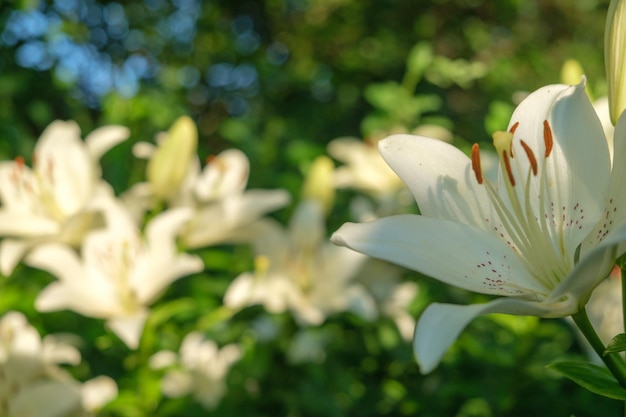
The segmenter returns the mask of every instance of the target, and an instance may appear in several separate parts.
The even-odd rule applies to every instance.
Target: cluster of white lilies
[[[415,322],[405,309],[417,293],[416,283],[400,281],[400,270],[329,242],[324,219],[331,208],[334,186],[359,188],[373,195],[375,202],[361,208],[362,215],[374,216],[378,206],[390,206],[405,189],[389,168],[382,163],[375,147],[357,140],[340,139],[331,146],[331,152],[347,163],[335,172],[330,158],[322,157],[313,163],[287,228],[265,214],[290,204],[291,196],[284,190],[246,190],[251,164],[240,150],[228,149],[211,158],[203,168],[197,155],[197,130],[189,117],[180,117],[166,133],[158,135],[156,144],[137,142],[132,150],[136,157],[147,159],[145,179],[117,197],[102,175],[99,159],[111,148],[128,139],[132,133],[123,126],[103,126],[83,138],[76,122],[56,121],[49,125],[37,142],[29,165],[22,157],[0,163],[0,266],[2,274],[9,277],[19,263],[48,272],[54,279],[37,294],[34,307],[40,314],[67,309],[89,318],[102,320],[129,350],[138,349],[151,308],[174,281],[193,274],[200,279],[211,279],[195,250],[215,245],[250,245],[254,270],[241,272],[223,294],[223,305],[232,314],[251,305],[261,305],[270,313],[290,313],[303,328],[322,324],[328,315],[349,311],[371,321],[382,314],[394,319],[403,338],[411,339]],[[58,365],[80,363],[80,354],[69,339],[45,335],[44,341],[21,313],[11,310],[0,318],[0,414],[11,416],[44,416],[88,415],[116,396],[116,382],[104,375],[80,384]],[[228,369],[244,354],[237,342],[221,347],[196,330],[181,339],[179,352],[155,351],[150,364],[155,371],[165,369],[161,390],[166,396],[175,397],[190,394],[208,409],[216,406],[225,392]],[[309,360],[314,349],[304,333],[291,351],[292,360]],[[47,406],[49,398],[61,398],[56,408]],[[376,163],[378,172],[366,171],[372,163]],[[32,364],[32,372],[25,370],[25,362]]]
[[[103,178],[99,162],[102,155],[132,135],[124,126],[104,126],[82,139],[76,122],[54,121],[36,143],[29,167],[21,157],[0,163],[0,272],[9,277],[19,263],[48,272],[54,280],[39,292],[34,307],[41,314],[65,309],[101,321],[131,350],[139,349],[151,308],[174,281],[192,275],[211,280],[196,250],[216,245],[250,245],[252,269],[234,277],[222,296],[223,308],[232,314],[255,304],[272,313],[289,313],[302,328],[321,325],[330,315],[347,311],[371,321],[383,314],[393,319],[405,340],[413,338],[416,358],[423,373],[432,371],[467,324],[478,315],[490,313],[573,318],[621,387],[601,386],[598,391],[626,401],[626,365],[620,355],[607,355],[585,312],[600,316],[599,333],[623,332],[619,278],[607,278],[626,249],[626,116],[619,117],[624,107],[623,53],[626,25],[613,24],[613,16],[626,13],[624,2],[612,2],[607,25],[610,111],[613,123],[603,123],[585,91],[585,79],[578,85],[548,85],[528,95],[517,107],[506,130],[492,135],[498,161],[495,180],[478,145],[467,155],[443,140],[407,134],[394,134],[376,143],[343,137],[330,143],[328,153],[344,165],[336,169],[325,155],[313,162],[297,202],[285,190],[247,190],[250,163],[244,153],[232,148],[212,157],[203,168],[197,157],[197,129],[189,117],[181,117],[152,144],[140,142],[134,146],[135,156],[147,160],[146,180],[117,196]],[[0,317],[0,416],[51,416],[88,415],[116,396],[117,383],[105,375],[79,383],[60,364],[76,365],[82,359],[73,342],[78,336],[39,335],[21,312],[11,310]],[[152,369],[167,369],[162,380],[163,393],[171,398],[189,394],[209,409],[216,406],[226,391],[225,376],[245,352],[236,341],[221,347],[198,329],[184,336],[177,351],[150,352]],[[400,280],[402,270],[380,260],[403,266],[462,289],[494,296],[488,303],[471,305],[430,304],[416,323],[406,310],[418,291],[415,283]],[[354,223],[346,223],[328,239],[325,225],[336,187],[351,187],[369,198],[355,198],[351,207]],[[324,355],[313,334],[301,333],[293,340],[292,360],[314,360]],[[293,215],[286,227],[268,214],[292,203]],[[412,193],[421,214],[406,214]]]

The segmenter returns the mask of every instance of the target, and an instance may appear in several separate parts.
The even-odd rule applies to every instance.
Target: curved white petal
[[[115,318],[107,320],[106,325],[131,349],[135,349],[138,347],[145,323],[148,317],[148,311],[141,311],[132,316]]]
[[[36,268],[46,270],[60,280],[71,283],[75,281],[81,282],[84,278],[84,271],[78,257],[75,252],[68,247],[60,244],[47,244],[36,247],[28,254],[25,259],[26,264]]]
[[[613,231],[598,245],[581,259],[572,272],[568,275],[552,293],[550,299],[556,300],[569,294],[580,300],[581,307],[585,304],[594,288],[602,282],[610,273],[615,263],[615,259],[622,254],[619,249],[626,241],[626,223]]]
[[[130,135],[130,131],[127,127],[123,126],[110,125],[97,128],[85,137],[85,144],[94,162],[97,161],[110,149],[116,145],[126,140]]]
[[[31,246],[33,244],[26,240],[17,240],[6,238],[0,242],[0,273],[6,276],[11,275],[14,269]]]
[[[500,298],[484,304],[457,305],[434,303],[428,306],[419,319],[414,336],[414,352],[422,373],[425,374],[430,372],[436,367],[447,350],[454,342],[462,331],[473,319],[479,315],[491,313],[502,313],[506,314],[543,316],[550,313],[556,306],[512,298]]]
[[[215,157],[204,169],[198,178],[194,191],[199,200],[205,202],[223,198],[228,195],[235,193],[241,193],[245,188],[248,180],[249,170],[249,161],[246,155],[242,152],[236,149],[227,149]]]
[[[222,243],[246,241],[253,237],[253,234],[247,232],[248,227],[255,221],[265,214],[282,207],[288,203],[290,199],[289,193],[283,190],[249,190],[241,195],[237,195],[220,202],[210,203],[203,207],[199,208],[193,218],[183,232],[181,237],[184,244],[190,248],[197,248]]]
[[[608,146],[601,123],[586,94],[584,81],[576,86],[552,85],[541,88],[528,96],[517,108],[512,116],[509,128],[515,127],[512,164],[517,181],[525,181],[530,171],[530,163],[521,144],[522,140],[533,150],[540,170],[537,175],[530,175],[530,195],[539,195],[543,185],[545,192],[545,203],[540,207],[540,198],[532,198],[530,202],[538,218],[545,217],[550,228],[553,245],[572,257],[576,249],[604,213],[604,204],[609,188],[611,163]],[[553,141],[551,150],[546,158],[547,125],[543,122],[548,124]],[[525,192],[524,187],[516,187],[520,198]],[[505,181],[501,171],[500,186]]]
[[[142,259],[138,260],[138,264],[134,271],[131,284],[134,288],[138,299],[143,303],[149,303],[172,282],[186,275],[201,271],[204,265],[199,257],[183,253],[178,254],[175,242],[177,233],[182,224],[190,218],[191,210],[187,208],[181,208],[166,211],[153,219],[146,228],[147,246],[148,253]]]
[[[540,294],[546,295],[550,292],[530,274],[513,251],[496,238],[487,233],[463,224],[416,215],[398,215],[360,224],[346,223],[330,238],[333,242],[371,256],[392,262],[417,271],[446,283],[472,291],[486,294],[507,295]],[[451,261],[450,256],[454,256],[454,262]]]
[[[27,386],[22,390],[18,390],[18,395],[13,395],[9,402],[8,416],[39,417],[56,417],[72,415],[80,411],[81,401],[80,393],[78,385],[75,381],[68,382],[42,379]]]
[[[472,169],[470,159],[456,147],[436,139],[402,134],[398,134],[379,141],[380,153],[390,166],[402,179],[411,191],[423,215],[436,218],[460,222],[487,230],[491,228],[484,222],[486,218],[493,224],[496,217],[491,206],[485,187],[479,185]]]
[[[613,146],[613,165],[609,191],[605,201],[605,209],[604,214],[588,235],[581,250],[583,256],[601,242],[614,228],[626,223],[626,192],[624,192],[624,184],[626,184],[626,113],[623,113],[618,121],[614,131]]]
[[[107,403],[114,399],[118,394],[118,388],[116,382],[112,379],[106,376],[99,376],[83,383],[81,388],[82,402],[84,408],[89,411],[94,412],[98,410]]]
[[[80,137],[80,130],[75,122],[55,121],[47,127],[39,139],[34,150],[34,156],[33,169],[40,179],[45,179],[45,186],[49,187],[56,204],[65,215],[71,215],[77,212],[84,206],[91,194],[96,181],[100,174],[100,169],[92,159],[85,145]]]
[[[59,224],[44,217],[37,216],[33,213],[23,212],[5,211],[0,209],[0,235],[5,236],[13,236],[36,237],[55,234],[59,232]]]

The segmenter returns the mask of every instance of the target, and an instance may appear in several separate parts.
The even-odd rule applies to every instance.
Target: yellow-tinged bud
[[[322,206],[325,214],[328,214],[332,208],[334,203],[335,189],[333,183],[333,177],[334,165],[331,159],[325,156],[320,156],[313,161],[303,186],[302,193],[302,199],[313,199],[318,201]]]
[[[151,184],[154,194],[162,200],[166,200],[175,194],[183,181],[196,154],[197,148],[197,130],[195,125],[191,118],[186,116],[182,116],[175,121],[168,131],[165,139],[159,146],[148,162],[146,170],[147,181]]]
[[[561,83],[569,85],[579,85],[585,74],[584,70],[581,64],[578,60],[572,59],[567,59],[563,64],[560,75],[560,79]],[[593,100],[589,84],[585,83],[585,90],[590,100]]]
[[[626,16],[626,0],[613,0],[610,2],[605,29],[605,63],[608,86],[609,107],[612,124],[615,125],[619,117],[626,107]]]

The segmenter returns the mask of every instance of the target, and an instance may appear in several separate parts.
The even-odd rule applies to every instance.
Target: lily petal
[[[87,149],[80,137],[80,130],[76,122],[55,121],[48,126],[42,134],[38,141],[34,151],[34,160],[33,169],[40,178],[46,178],[46,182],[51,188],[52,195],[60,210],[67,216],[74,214],[84,206],[88,199],[99,175],[99,168],[91,158]]]
[[[379,150],[385,160],[410,189],[423,215],[436,218],[461,222],[486,230],[492,227],[485,225],[485,219],[495,219],[497,215],[493,212],[485,187],[479,186],[469,158],[457,148],[440,140],[417,136],[398,134],[379,141]]]
[[[436,367],[447,350],[454,342],[462,331],[473,319],[482,314],[495,313],[518,315],[526,315],[543,316],[550,313],[554,306],[546,304],[512,298],[500,298],[484,304],[458,305],[436,303],[430,304],[421,316],[416,327],[414,342],[414,352],[422,373],[425,374],[431,372]]]
[[[472,291],[487,294],[506,295],[541,294],[548,295],[549,290],[544,287],[528,272],[515,253],[494,236],[464,224],[417,215],[399,215],[359,224],[345,223],[331,238],[334,243],[417,271],[446,283]],[[455,258],[452,263],[445,253],[454,254]]]
[[[85,137],[85,143],[90,154],[94,161],[98,161],[107,151],[116,145],[126,140],[130,135],[130,131],[127,127],[123,126],[110,125],[97,128]]]
[[[24,240],[20,240],[5,238],[0,243],[0,272],[5,276],[11,275],[14,269],[31,246],[31,242]]]
[[[623,188],[626,181],[626,111],[619,119],[614,131],[613,146],[613,166],[611,176],[611,181],[608,194],[605,202],[606,208],[603,215],[587,237],[581,249],[581,256],[585,256],[588,251],[591,250],[609,234],[614,227],[626,223],[626,194]]]
[[[615,263],[615,259],[621,255],[625,248],[623,246],[626,241],[626,224],[624,224],[617,229],[613,231],[597,246],[589,253],[583,257],[573,270],[560,284],[553,292],[547,302],[558,299],[569,294],[580,300],[581,307],[586,303],[593,289],[609,275]]]
[[[609,188],[611,164],[608,146],[601,123],[586,94],[584,80],[578,86],[552,85],[541,88],[528,96],[516,109],[511,118],[510,130],[515,130],[512,164],[515,175],[524,179],[530,171],[530,163],[521,144],[522,140],[537,153],[539,168],[546,173],[530,177],[530,193],[539,195],[543,183],[546,194],[546,199],[543,207],[539,207],[541,199],[530,200],[537,217],[547,216],[548,225],[552,225],[554,246],[563,248],[563,252],[573,254],[579,244],[595,225],[604,212],[604,204]],[[546,139],[552,137],[552,150],[547,150]],[[526,192],[522,187],[517,187],[520,198]],[[500,186],[505,181],[501,171]]]
[[[133,316],[128,317],[114,318],[106,321],[106,325],[131,349],[135,349],[138,347],[145,323],[148,317],[148,311],[141,311]]]

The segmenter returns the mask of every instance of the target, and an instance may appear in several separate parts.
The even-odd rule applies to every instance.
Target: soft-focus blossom
[[[208,340],[199,332],[191,332],[183,339],[178,354],[168,351],[162,351],[155,354],[151,359],[151,366],[156,369],[167,367],[171,367],[164,376],[162,382],[162,391],[166,396],[176,398],[190,394],[207,409],[214,409],[226,393],[227,388],[226,379],[231,366],[241,358],[242,353],[239,346],[232,344],[219,348],[215,342]]]
[[[372,140],[361,140],[349,137],[336,138],[329,143],[327,150],[330,155],[345,164],[335,169],[334,182],[335,187],[355,189],[373,198],[376,206],[371,205],[366,199],[355,199],[352,203],[352,213],[358,220],[368,220],[381,216],[405,212],[407,207],[413,204],[409,191],[401,180],[389,167],[382,158],[377,149],[377,142]]]
[[[298,205],[287,229],[271,219],[260,220],[255,226],[258,238],[254,241],[254,250],[257,257],[255,272],[242,274],[233,281],[225,294],[224,301],[225,305],[236,310],[254,304],[262,304],[269,312],[278,313],[289,310],[301,324],[310,324],[317,325],[323,322],[328,315],[344,311],[351,311],[371,320],[376,314],[375,302],[363,286],[354,280],[366,257],[350,250],[332,245],[325,237],[325,227],[321,206],[316,200],[305,200]]]
[[[626,1],[622,0],[611,0],[607,14],[604,43],[606,76],[608,83],[608,92],[610,116],[612,123],[615,125],[626,107],[626,77],[624,71],[626,60]]]
[[[0,198],[2,202],[0,209],[0,236],[6,237],[0,245],[0,269],[3,274],[8,275],[27,250],[38,243],[56,241],[78,246],[86,232],[93,228],[101,225],[100,211],[102,203],[112,197],[110,186],[101,180],[100,157],[109,149],[129,136],[128,128],[120,126],[105,126],[94,131],[82,141],[79,127],[75,122],[55,121],[47,127],[36,144],[32,159],[32,169],[25,164],[23,158],[0,162]]]
[[[394,216],[362,224],[346,224],[332,237],[335,242],[367,254],[399,264],[461,288],[485,294],[505,296],[484,304],[465,306],[434,303],[428,307],[418,322],[414,348],[423,373],[431,371],[465,326],[478,314],[495,313],[557,317],[572,315],[585,305],[593,289],[608,275],[619,252],[617,247],[626,240],[626,195],[622,189],[626,176],[626,119],[622,118],[616,127],[612,166],[609,148],[602,127],[581,83],[577,86],[551,85],[532,93],[514,112],[508,131],[494,133],[494,143],[500,157],[501,170],[498,185],[489,183],[482,174],[478,146],[474,146],[471,159],[452,146],[429,138],[401,135],[389,137],[380,143],[380,151],[385,159],[410,188],[423,214]]]
[[[182,243],[191,248],[197,248],[227,242],[244,240],[248,238],[247,230],[249,225],[267,213],[284,206],[289,202],[289,194],[284,190],[246,190],[249,173],[249,160],[240,150],[228,149],[210,159],[202,170],[198,160],[194,159],[190,165],[186,177],[175,194],[171,195],[167,202],[172,207],[190,207],[193,211],[193,215],[181,232]],[[145,210],[152,208],[155,204],[154,195],[148,183],[138,183],[123,198],[130,210],[135,213],[135,217],[141,218]],[[136,153],[143,157],[151,157],[154,153],[154,147],[143,142]]]
[[[188,171],[188,167],[196,157],[197,141],[197,130],[193,121],[187,115],[179,118],[174,122],[154,153],[148,161],[146,169],[146,176],[149,183],[154,194],[161,199],[165,200],[176,194],[186,176]]]
[[[376,301],[381,315],[391,318],[395,323],[402,338],[407,341],[412,340],[415,327],[415,320],[408,310],[409,306],[418,294],[418,284],[408,281],[405,282],[401,281],[401,275],[405,270],[395,265],[376,259],[370,259],[366,261],[358,275],[358,281],[364,284]]]
[[[26,258],[26,264],[48,271],[59,279],[48,285],[38,296],[35,306],[38,311],[52,311],[69,309],[89,317],[105,319],[108,326],[131,348],[137,347],[148,312],[148,307],[167,287],[170,283],[186,275],[201,271],[204,266],[198,257],[177,252],[175,239],[180,227],[190,218],[190,209],[173,209],[156,216],[146,225],[145,238],[137,229],[129,215],[124,209],[119,206],[110,208],[108,215],[110,219],[106,228],[92,232],[85,239],[79,256],[67,246],[56,244],[42,245],[33,250]]]
[[[58,365],[63,364],[77,365],[80,361],[80,354],[73,346],[63,344],[51,336],[47,336],[42,340],[35,328],[30,325],[20,312],[8,312],[0,320],[0,414],[4,417],[64,417],[85,416],[98,409],[117,395],[117,387],[110,378],[102,376],[82,384],[75,380]]]

